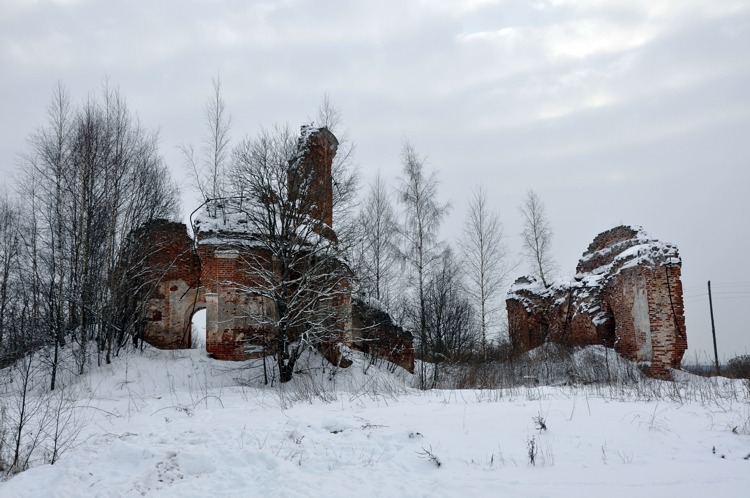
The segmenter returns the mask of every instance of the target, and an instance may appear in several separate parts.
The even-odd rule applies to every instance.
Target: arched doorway
[[[194,312],[191,318],[191,348],[205,351],[206,345],[206,309],[202,308]]]

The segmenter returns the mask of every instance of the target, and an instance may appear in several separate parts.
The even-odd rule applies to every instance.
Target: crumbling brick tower
[[[510,338],[515,349],[520,352],[537,347],[547,341],[576,346],[600,344],[613,348],[625,358],[640,363],[649,374],[658,378],[671,378],[671,369],[679,367],[687,346],[681,278],[681,262],[677,249],[674,245],[650,239],[640,227],[620,226],[598,235],[590,245],[578,264],[575,282],[557,283],[547,287],[530,277],[521,277],[511,288],[507,301]]]
[[[216,358],[228,360],[241,360],[258,355],[270,354],[276,349],[274,324],[278,321],[275,305],[270,298],[248,292],[247,289],[262,289],[266,284],[262,279],[278,272],[273,256],[256,235],[250,231],[247,215],[237,200],[227,199],[213,202],[197,216],[194,222],[198,253],[203,266],[201,282],[205,290],[206,310],[206,350]],[[331,170],[338,144],[334,135],[325,128],[316,128],[303,126],[297,148],[298,152],[289,162],[286,187],[289,203],[305,225],[332,242],[337,240],[331,224],[333,219],[332,179]],[[331,328],[341,331],[334,344],[349,344],[351,327],[351,299],[348,282],[342,281],[341,288],[327,305],[330,309],[328,314],[341,317]],[[333,351],[323,347],[322,351],[331,361],[338,362]],[[293,334],[300,331],[290,330]]]
[[[302,126],[298,145],[299,155],[290,160],[289,189],[289,195],[312,220],[320,221],[328,230],[327,236],[333,235],[333,188],[332,165],[338,146],[338,139],[326,128],[316,128],[309,126]],[[304,199],[295,199],[299,195],[303,195]],[[311,185],[304,185],[309,181]]]

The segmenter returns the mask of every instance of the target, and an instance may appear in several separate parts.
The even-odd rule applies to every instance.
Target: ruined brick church
[[[687,346],[681,276],[681,260],[676,246],[651,239],[640,227],[619,226],[597,236],[580,259],[574,281],[546,286],[532,277],[522,277],[512,285],[506,302],[511,343],[517,352],[527,351],[548,342],[576,346],[600,344],[613,348],[626,359],[639,363],[650,376],[665,379],[671,378],[671,369],[678,369]]]
[[[676,246],[652,239],[639,227],[619,226],[597,236],[580,259],[574,281],[546,286],[532,277],[522,277],[513,284],[506,300],[510,341],[516,353],[527,351],[549,342],[575,346],[601,344],[614,349],[625,358],[639,363],[649,375],[660,378],[670,378],[673,367],[678,369],[687,346],[681,278],[681,262]],[[274,258],[258,241],[245,213],[231,198],[208,201],[192,221],[192,238],[185,224],[158,220],[136,230],[134,254],[141,263],[130,277],[140,282],[140,289],[151,289],[132,298],[146,304],[139,338],[161,349],[191,348],[192,341],[192,319],[196,312],[206,309],[206,352],[218,360],[242,360],[275,354],[275,305],[267,295],[251,290],[260,288],[262,276],[249,262],[265,262],[262,271],[275,273]],[[330,297],[317,305],[327,313],[327,335],[314,345],[331,362],[344,367],[350,363],[341,353],[350,347],[414,372],[413,338],[375,305],[352,296],[350,271]],[[333,244],[338,243],[333,226],[333,191],[332,164],[339,142],[328,129],[303,127],[294,164],[312,175],[307,215],[315,224],[316,236]],[[293,339],[302,336],[304,329],[292,330]],[[345,268],[343,260],[334,263]]]
[[[192,340],[192,318],[198,310],[206,309],[206,350],[212,357],[222,360],[242,360],[274,353],[273,320],[276,309],[268,297],[247,289],[258,288],[260,275],[252,271],[249,262],[266,261],[268,266],[263,270],[274,271],[274,257],[258,244],[243,212],[230,200],[213,200],[205,205],[192,222],[194,238],[190,236],[186,224],[159,220],[141,228],[139,237],[144,264],[140,274],[147,275],[154,288],[147,298],[141,339],[160,349],[190,349]],[[345,367],[349,361],[340,354],[346,347],[366,352],[373,358],[381,358],[414,372],[414,350],[411,334],[395,324],[386,313],[352,296],[349,279],[343,278],[334,297],[323,304],[331,316],[330,331],[325,340],[315,346],[332,362]],[[333,244],[337,243],[333,225],[333,194],[332,163],[338,144],[336,137],[326,128],[303,127],[295,161],[312,174],[311,211],[307,214],[322,227],[319,234]]]

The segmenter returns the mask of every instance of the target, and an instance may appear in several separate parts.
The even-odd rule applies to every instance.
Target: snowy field
[[[116,359],[112,365],[95,369],[80,380],[77,419],[82,428],[77,445],[65,452],[55,465],[38,465],[0,484],[0,497],[110,497],[371,496],[394,497],[420,496],[603,497],[750,497],[750,386],[749,382],[698,378],[681,373],[680,382],[643,381],[627,387],[592,385],[548,387],[519,387],[500,390],[414,390],[410,374],[366,366],[360,357],[351,368],[334,373],[311,360],[309,373],[298,375],[293,385],[261,388],[244,385],[257,381],[258,370],[241,370],[238,364],[214,361],[197,351],[164,352],[150,350]]]

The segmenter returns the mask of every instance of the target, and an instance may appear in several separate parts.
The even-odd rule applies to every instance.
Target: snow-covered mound
[[[744,496],[750,484],[750,412],[747,386],[738,381],[699,379],[687,376],[677,384],[647,379],[628,386],[522,387],[499,390],[438,390],[422,392],[407,388],[402,376],[385,365],[371,365],[361,356],[349,370],[332,370],[315,355],[308,357],[294,384],[262,386],[262,365],[213,361],[198,351],[149,351],[123,357],[80,378],[80,405],[87,407],[78,442],[53,465],[38,465],[0,484],[0,498],[90,496],[111,497],[384,496],[611,496]]]

